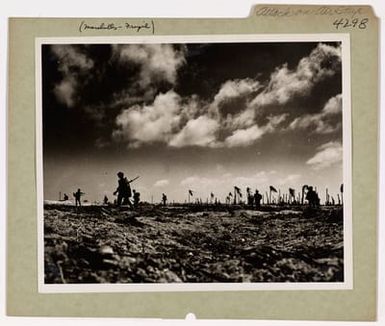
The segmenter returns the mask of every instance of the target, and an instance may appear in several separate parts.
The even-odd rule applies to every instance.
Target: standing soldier
[[[246,189],[247,195],[247,202],[248,206],[252,206],[251,207],[253,206],[254,198],[253,193],[252,195],[251,190],[248,186]]]
[[[163,206],[166,206],[167,202],[167,198],[166,194],[162,193],[162,200]]]
[[[78,192],[73,193],[73,195],[75,199],[75,204],[77,208],[78,204],[80,208],[81,204],[81,196],[85,194],[86,193],[81,192],[80,188],[76,191]]]
[[[119,179],[118,180],[118,186],[116,190],[113,194],[115,195],[118,194],[117,203],[118,206],[127,204],[132,208],[133,208],[132,204],[129,198],[132,196],[130,184],[133,180],[129,181],[128,181],[123,172],[118,172],[117,175]]]
[[[254,194],[254,199],[255,207],[256,209],[260,208],[260,204],[262,197],[262,196],[256,188],[256,190]]]

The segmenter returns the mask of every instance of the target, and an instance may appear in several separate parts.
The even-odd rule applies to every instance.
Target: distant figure
[[[166,206],[167,204],[167,198],[166,194],[162,193],[162,200],[163,206]]]
[[[131,208],[133,208],[132,204],[129,198],[132,196],[130,184],[131,181],[128,181],[123,172],[118,172],[117,175],[119,179],[118,180],[118,186],[116,190],[113,194],[115,195],[118,194],[117,201],[117,205],[119,206],[123,204],[124,205],[128,204]]]
[[[254,194],[254,199],[255,207],[256,209],[260,208],[261,205],[260,204],[262,197],[262,196],[256,188],[256,190]]]
[[[310,207],[315,207],[319,206],[320,200],[317,193],[314,191],[312,186],[309,186],[308,189],[306,196],[306,200],[308,200],[308,203]]]
[[[81,206],[81,196],[85,194],[82,192],[81,192],[80,188],[76,191],[78,192],[73,193],[73,195],[75,199],[75,205],[78,206],[78,205]]]
[[[64,201],[65,201],[69,200],[69,196],[65,193],[64,194]]]
[[[103,201],[104,205],[108,205],[109,201],[107,196],[105,194]]]
[[[133,192],[134,209],[135,208],[137,208],[139,204],[140,200],[140,193],[134,189]]]
[[[251,190],[248,186],[246,189],[247,195],[247,203],[249,206],[253,206],[254,198],[253,193],[252,195]]]

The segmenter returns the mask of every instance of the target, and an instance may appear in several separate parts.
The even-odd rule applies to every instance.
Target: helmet
[[[123,177],[124,175],[124,173],[120,171],[120,172],[117,173],[118,178],[119,177]]]

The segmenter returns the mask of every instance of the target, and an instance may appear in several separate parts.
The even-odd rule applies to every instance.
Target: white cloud
[[[273,104],[279,104],[281,105],[286,103],[295,96],[304,96],[308,94],[315,85],[322,80],[335,74],[335,66],[340,63],[341,57],[341,48],[327,45],[321,43],[311,52],[309,56],[302,58],[294,70],[290,70],[286,64],[276,70],[271,74],[269,82],[265,90],[256,96],[251,105],[258,106],[263,106]]]
[[[311,158],[305,163],[310,165],[313,170],[319,170],[323,169],[342,163],[343,153],[343,149],[341,143],[337,142],[329,142],[322,145],[317,148],[318,152]]]
[[[64,104],[68,107],[73,107],[75,103],[74,97],[76,92],[77,83],[75,79],[69,76],[68,76],[59,83],[55,85],[54,89],[54,93],[57,98],[60,102]]]
[[[341,114],[342,112],[342,96],[343,95],[339,94],[334,97],[330,98],[323,108],[322,112],[324,115]]]
[[[174,134],[175,130],[179,128],[181,106],[180,105],[180,96],[173,91],[170,91],[165,94],[159,94],[155,99],[152,105],[144,106],[135,105],[123,111],[116,119],[116,124],[118,128],[113,133],[113,139],[126,141],[132,147],[137,147],[145,143],[168,142]]]
[[[261,128],[256,125],[246,129],[241,129],[234,131],[232,135],[226,138],[225,143],[228,147],[245,146],[251,145],[254,142],[258,139],[262,137],[262,135],[266,132],[264,128]]]
[[[283,114],[281,115],[268,117],[268,122],[265,126],[260,127],[256,124],[251,127],[244,129],[239,129],[234,131],[231,136],[227,137],[225,141],[225,145],[229,147],[244,146],[248,146],[252,144],[266,133],[275,131],[276,127],[286,120],[288,114]]]
[[[241,79],[229,80],[222,84],[220,89],[214,97],[213,105],[217,106],[221,103],[226,101],[232,98],[248,95],[258,90],[261,86],[259,82],[253,79],[249,78]]]
[[[223,83],[210,103],[194,95],[184,99],[173,90],[157,95],[152,103],[131,106],[121,112],[115,120],[116,128],[113,132],[112,140],[125,142],[131,147],[138,147],[145,144],[162,143],[168,146],[178,148],[190,146],[209,147],[230,147],[251,146],[266,134],[282,130],[282,124],[290,116],[283,105],[296,96],[308,95],[315,84],[327,77],[334,75],[340,62],[340,48],[323,44],[319,44],[308,56],[301,59],[296,68],[290,70],[286,64],[277,68],[265,85],[252,78],[229,80]],[[115,46],[114,50],[121,62],[132,62],[140,65],[140,75],[138,83],[151,90],[151,82],[161,79],[172,83],[176,83],[178,69],[185,63],[184,48],[178,49],[169,44],[157,45],[133,45]],[[313,126],[316,133],[325,133],[337,130],[342,124],[334,123],[341,110],[341,94],[327,102],[321,113],[300,117],[291,122],[289,129],[304,129]],[[265,110],[267,104],[282,106],[274,116]]]
[[[215,120],[211,119],[204,115],[202,115],[196,119],[188,121],[184,128],[170,140],[169,145],[173,147],[196,146],[203,146],[212,147],[216,146],[216,133],[220,127],[219,123]]]
[[[61,81],[54,86],[54,93],[58,100],[58,101],[72,108],[76,103],[76,98],[78,85],[78,75],[85,75],[93,68],[94,64],[93,60],[89,58],[75,47],[70,45],[52,45],[51,50],[58,60],[58,70],[62,73],[63,77]]]
[[[232,125],[239,127],[250,127],[256,116],[265,114],[265,107],[269,105],[277,105],[282,106],[297,97],[303,97],[309,95],[314,86],[323,80],[335,74],[341,62],[341,47],[335,47],[320,43],[309,55],[301,59],[298,64],[294,69],[289,69],[287,64],[277,67],[270,77],[265,86],[261,86],[260,89],[264,87],[247,105],[245,109],[232,119]]]
[[[154,183],[154,187],[164,187],[170,184],[169,180],[165,179],[160,179],[162,180],[159,180]]]
[[[193,96],[187,103],[182,103],[181,97],[173,91],[168,92],[157,96],[152,104],[143,106],[135,105],[121,112],[116,119],[116,128],[113,133],[113,140],[127,142],[129,147],[138,147],[144,144],[159,143],[164,143],[172,147],[199,146],[205,146],[212,147],[216,146],[216,133],[220,127],[220,123],[204,114],[199,116],[200,108]]]
[[[57,58],[59,62],[58,70],[64,73],[69,73],[75,68],[85,71],[91,69],[94,65],[93,60],[89,58],[83,53],[78,50],[75,46],[67,45],[62,45],[56,44],[51,46],[51,51]]]
[[[115,53],[122,63],[128,62],[138,64],[140,67],[140,77],[137,83],[144,89],[155,81],[165,80],[172,84],[176,83],[178,69],[185,63],[185,52],[184,48],[176,49],[172,44],[132,44],[128,45],[115,45],[113,48]]]
[[[311,114],[307,114],[292,121],[288,128],[293,130],[300,129],[313,128],[313,132],[322,134],[329,133],[333,132],[341,128],[342,122],[342,97],[340,93],[338,95],[329,99],[320,113]]]

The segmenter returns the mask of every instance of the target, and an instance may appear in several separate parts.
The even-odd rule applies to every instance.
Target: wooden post
[[[233,204],[236,205],[236,190],[234,186],[234,199]]]
[[[343,192],[341,192],[341,205],[343,205]]]
[[[271,204],[272,203],[271,198],[271,189],[269,189],[269,204]]]

